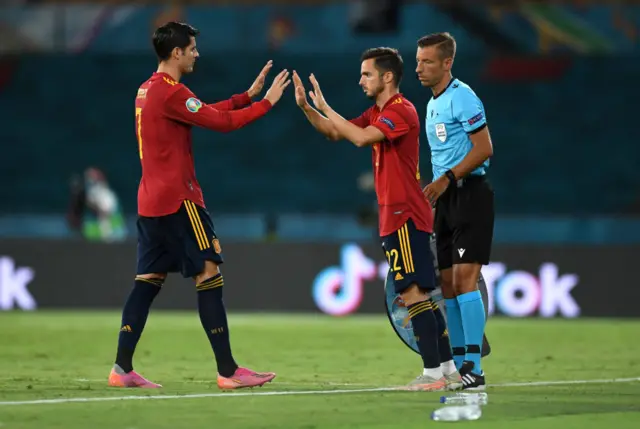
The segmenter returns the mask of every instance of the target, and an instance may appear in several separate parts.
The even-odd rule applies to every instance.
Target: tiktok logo
[[[313,299],[318,308],[325,313],[336,316],[349,314],[357,310],[362,300],[363,294],[363,285],[365,281],[372,280],[378,277],[385,278],[389,265],[385,262],[378,265],[372,260],[366,257],[359,246],[353,244],[349,244],[342,247],[341,251],[340,266],[332,266],[324,269],[316,276],[312,288]]]
[[[503,262],[493,262],[482,268],[489,299],[489,314],[499,313],[512,317],[526,317],[530,316],[549,317],[561,316],[567,318],[579,317],[581,311],[580,306],[572,294],[573,289],[579,285],[579,276],[574,273],[561,273],[558,264],[547,262],[540,265],[537,273],[519,270],[509,271]],[[312,297],[318,309],[327,314],[341,316],[356,312],[360,307],[363,297],[365,282],[375,280],[385,280],[390,266],[387,261],[377,262],[366,256],[357,244],[346,244],[340,250],[340,265],[327,267],[318,273],[312,285]],[[374,291],[381,295],[383,291]]]
[[[489,314],[494,314],[497,305],[499,311],[507,316],[520,317],[533,316],[537,311],[541,317],[552,317],[559,315],[568,318],[578,317],[580,313],[580,308],[570,291],[578,285],[579,279],[576,274],[566,274],[560,275],[558,266],[553,263],[545,263],[540,266],[538,276],[525,271],[516,271],[508,272],[504,263],[492,263],[487,266],[483,267],[482,271],[487,287],[489,298]]]
[[[26,267],[16,267],[14,260],[12,258],[4,256],[0,258],[0,310],[10,310],[14,308],[18,308],[24,310],[32,310],[36,309],[37,305],[35,300],[27,288],[27,286],[33,279],[35,274],[33,269]]]

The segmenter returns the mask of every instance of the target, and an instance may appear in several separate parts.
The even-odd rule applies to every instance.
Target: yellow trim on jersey
[[[173,80],[166,77],[163,77],[163,80],[167,83],[173,86],[177,85],[177,82]]]
[[[195,205],[192,201],[185,200],[184,203],[192,225],[199,247],[201,251],[209,248],[210,246],[202,223]]]

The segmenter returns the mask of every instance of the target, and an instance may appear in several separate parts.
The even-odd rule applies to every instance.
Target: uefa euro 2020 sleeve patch
[[[196,98],[192,97],[187,100],[185,104],[188,111],[194,113],[198,112],[202,105],[201,101]]]

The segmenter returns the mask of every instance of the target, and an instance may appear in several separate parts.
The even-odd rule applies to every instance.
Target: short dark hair
[[[396,86],[399,86],[402,80],[403,74],[403,60],[397,49],[386,47],[379,47],[366,50],[361,57],[361,62],[370,59],[374,59],[375,67],[383,72],[391,72],[393,73]]]
[[[453,36],[447,32],[440,33],[436,33],[427,35],[419,39],[417,43],[420,48],[431,46],[437,46],[441,59],[454,58],[456,53],[456,42]]]
[[[152,38],[154,49],[159,60],[163,61],[168,59],[175,48],[185,49],[191,44],[191,37],[195,37],[199,34],[199,30],[188,24],[176,22],[169,22],[156,29]]]

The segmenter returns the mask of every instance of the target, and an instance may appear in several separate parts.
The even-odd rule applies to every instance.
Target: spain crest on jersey
[[[218,254],[220,254],[222,252],[220,243],[218,239],[217,238],[213,238],[212,240],[212,244],[214,251]]]

